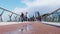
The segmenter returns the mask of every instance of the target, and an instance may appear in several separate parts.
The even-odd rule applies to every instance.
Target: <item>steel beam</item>
[[[0,9],[6,11],[14,14],[20,16],[20,15],[8,10],[1,7],[0,8]]]

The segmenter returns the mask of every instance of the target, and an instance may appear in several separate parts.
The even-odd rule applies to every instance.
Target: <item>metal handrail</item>
[[[1,7],[0,8],[1,9],[3,10],[14,14],[20,16],[20,15],[8,10]]]

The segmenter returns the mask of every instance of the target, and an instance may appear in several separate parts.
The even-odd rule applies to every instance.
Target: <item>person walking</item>
[[[21,13],[21,20],[23,23],[24,19],[24,13]]]
[[[25,21],[28,21],[27,14],[29,12],[26,12],[25,15]]]

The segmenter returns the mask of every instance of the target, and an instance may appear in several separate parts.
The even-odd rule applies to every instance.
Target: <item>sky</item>
[[[53,6],[53,9],[60,7],[60,0],[0,0],[0,7],[2,7],[9,10],[13,11],[16,10],[15,12],[19,10],[22,10],[20,11],[24,10],[28,10],[33,7],[35,10],[35,6],[37,8],[41,8],[39,9],[43,8],[47,8],[47,9],[51,7],[51,10]],[[37,9],[36,8],[36,10],[37,10]]]
[[[41,14],[50,13],[59,8],[60,8],[60,0],[0,0],[0,7],[2,7],[11,11],[15,13],[20,14],[21,12],[25,12],[23,13],[28,12],[28,15],[32,16],[33,14],[34,16],[34,12],[39,11],[40,13]],[[5,15],[6,17],[6,14],[11,14],[6,12],[2,15],[4,16]],[[6,19],[6,18],[5,17],[5,19]]]
[[[25,4],[20,1],[22,0],[0,0],[0,7],[1,7],[5,8],[9,10],[13,10],[14,8],[18,7],[22,8],[27,6]]]

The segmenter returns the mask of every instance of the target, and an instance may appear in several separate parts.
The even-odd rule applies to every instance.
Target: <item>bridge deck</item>
[[[52,26],[40,23],[32,22],[28,22],[30,23],[23,23],[17,24],[5,25],[0,25],[0,34],[60,34],[60,28],[59,28]],[[31,28],[28,28],[31,30],[25,30],[24,32],[24,28],[28,25],[26,24],[31,24]],[[21,31],[18,30],[21,29]],[[28,27],[30,27],[29,25]],[[22,31],[22,29],[23,29],[23,30]]]

